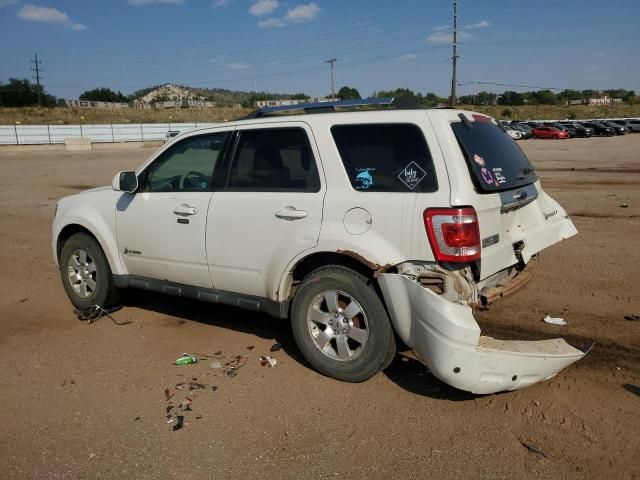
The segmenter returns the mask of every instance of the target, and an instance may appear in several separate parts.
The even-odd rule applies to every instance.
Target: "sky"
[[[43,83],[47,92],[62,98],[77,98],[83,91],[102,86],[126,93],[164,83],[248,91],[301,92],[320,97],[331,93],[328,59],[336,57],[336,88],[346,85],[357,88],[364,97],[376,91],[401,87],[448,96],[451,83],[452,0],[68,0],[0,0],[0,83],[12,78],[29,78],[35,51],[42,61]],[[495,0],[458,0],[459,31],[458,96],[480,91],[531,90],[474,83],[484,82],[558,88],[585,89],[624,88],[640,91],[640,64],[638,54],[640,43],[640,0],[541,0],[530,2]]]

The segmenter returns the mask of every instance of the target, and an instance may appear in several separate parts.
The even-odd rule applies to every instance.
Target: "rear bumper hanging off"
[[[562,339],[535,341],[503,341],[480,335],[480,328],[474,318],[470,307],[449,301],[406,277],[398,274],[381,274],[378,279],[396,331],[402,340],[419,354],[433,374],[442,381],[459,389],[479,394],[485,394],[520,389],[540,381],[550,379],[563,369],[582,358],[585,353],[569,345]]]

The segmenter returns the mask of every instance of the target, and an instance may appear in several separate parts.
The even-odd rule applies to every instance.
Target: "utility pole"
[[[457,63],[457,59],[460,57],[457,53],[457,21],[458,17],[457,12],[457,0],[453,0],[453,42],[452,49],[453,47],[452,62],[452,78],[451,87],[450,106],[454,107],[456,103],[456,87]]]
[[[37,53],[35,53],[35,59],[30,61],[35,65],[35,68],[31,68],[31,70],[35,72],[35,77],[32,77],[36,80],[37,86],[38,107],[41,107],[41,88],[40,81],[41,79],[40,74],[41,70],[40,68],[41,62],[38,58]]]
[[[335,100],[336,96],[335,95],[335,86],[334,69],[334,65],[338,60],[337,58],[334,58],[327,60],[323,63],[327,63],[330,64],[331,85],[332,99],[333,100]]]

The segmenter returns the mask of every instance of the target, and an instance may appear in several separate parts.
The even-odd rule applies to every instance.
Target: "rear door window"
[[[301,128],[271,128],[268,129],[244,130],[240,132],[240,136],[229,175],[228,190],[318,192],[320,188],[320,181],[315,159],[306,132]]]
[[[438,188],[436,173],[426,141],[419,127],[412,124],[365,124],[361,125],[335,125],[330,129],[352,186],[356,191],[371,192],[435,192]]]
[[[485,121],[476,121],[467,126],[462,122],[452,123],[452,128],[464,155],[473,181],[479,192],[490,192],[499,191],[522,187],[537,181],[537,176],[533,167],[520,147],[494,123]],[[542,130],[548,130],[548,127],[543,127]]]

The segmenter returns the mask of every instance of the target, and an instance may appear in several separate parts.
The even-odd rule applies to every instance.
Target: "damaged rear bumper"
[[[395,274],[381,274],[378,279],[396,331],[402,340],[420,355],[432,373],[442,381],[459,389],[479,394],[486,394],[523,388],[537,382],[551,378],[563,369],[582,358],[585,353],[571,346],[561,339],[534,341],[503,341],[483,336],[469,306],[451,302],[403,275]]]

